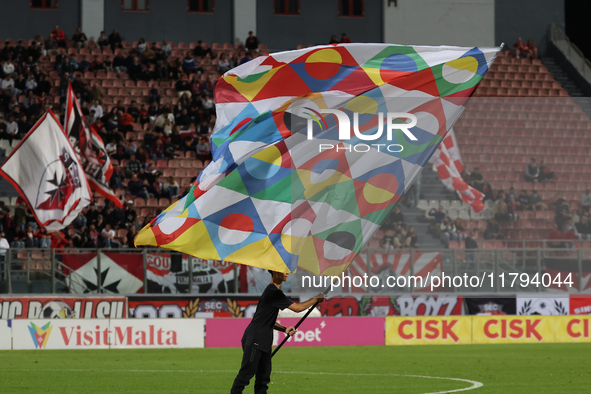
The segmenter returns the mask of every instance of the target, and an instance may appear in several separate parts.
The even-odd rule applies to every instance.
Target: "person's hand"
[[[320,294],[315,297],[317,303],[321,303],[325,301],[326,297],[326,295],[322,294]]]
[[[295,334],[297,331],[298,330],[293,327],[287,327],[285,333],[290,336],[296,335]]]

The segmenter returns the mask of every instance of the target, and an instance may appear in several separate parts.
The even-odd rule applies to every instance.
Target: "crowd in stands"
[[[381,228],[383,235],[380,246],[388,251],[414,248],[418,248],[418,237],[413,226],[409,226],[405,223],[404,216],[399,207],[396,206],[383,224]]]
[[[162,169],[155,166],[161,160],[190,157],[200,163],[195,167],[202,168],[211,160],[210,137],[216,118],[213,90],[215,83],[221,74],[260,55],[258,39],[250,32],[244,45],[238,45],[231,51],[217,51],[199,40],[192,48],[174,49],[165,39],[160,43],[146,42],[142,37],[135,46],[127,45],[116,28],[107,36],[103,31],[96,41],[90,41],[79,27],[69,41],[64,32],[56,25],[45,40],[41,35],[28,42],[20,39],[15,46],[11,39],[0,45],[0,138],[12,143],[26,135],[38,118],[50,108],[64,125],[66,97],[70,83],[88,123],[100,134],[113,164],[110,186],[125,205],[121,209],[101,197],[83,211],[66,230],[49,234],[40,229],[26,203],[19,198],[12,215],[9,207],[0,202],[0,245],[5,241],[13,247],[107,247],[132,246],[135,233],[152,219],[153,215],[141,217],[134,207],[135,198],[176,200],[188,191],[188,186],[182,187],[174,176],[163,177]],[[101,82],[108,73],[115,73],[113,86],[122,86],[129,81],[147,91],[143,98],[140,90],[126,105],[120,98],[111,105],[105,105],[105,99],[112,96]],[[166,82],[175,92],[172,100],[170,90],[163,92],[160,82]],[[105,54],[104,49],[110,49],[112,54]]]

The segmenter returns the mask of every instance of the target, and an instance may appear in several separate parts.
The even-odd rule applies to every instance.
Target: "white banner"
[[[204,348],[204,331],[205,319],[184,319],[113,319],[110,321],[111,333],[111,348]]]
[[[204,319],[94,319],[90,320],[78,319],[53,319],[30,320],[12,320],[13,329],[12,334],[13,349],[84,349],[129,348],[195,348],[204,347]],[[0,338],[0,349],[2,349],[4,339]],[[4,337],[2,329],[0,328],[0,336]]]
[[[59,230],[70,224],[77,216],[80,211],[89,204],[92,198],[85,174],[71,145],[61,126],[51,111],[45,114],[21,141],[1,167],[0,174],[10,182],[27,202],[39,224],[49,232]]]
[[[517,296],[516,307],[517,315],[569,315],[569,298],[564,297],[560,298],[551,298],[547,297],[543,298],[521,297]]]
[[[25,320],[12,320],[13,330],[13,349],[104,349],[109,348],[109,319],[47,319],[31,320],[27,319]]]
[[[11,330],[11,321],[7,320],[0,320],[0,350],[11,350],[12,346],[12,342],[11,339],[12,335]]]

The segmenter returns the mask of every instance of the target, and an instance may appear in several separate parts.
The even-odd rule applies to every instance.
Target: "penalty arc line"
[[[432,379],[449,380],[470,383],[470,387],[445,391],[426,393],[424,394],[442,394],[473,390],[482,387],[483,383],[476,381],[466,379],[456,378],[399,374],[382,374],[360,373],[342,373],[295,371],[273,371],[273,373],[284,374],[328,375],[335,376],[350,376],[399,377],[421,378]],[[142,373],[223,373],[237,373],[237,370],[128,370],[118,369],[116,370],[100,370],[100,372],[119,372]],[[79,369],[48,369],[44,370],[20,369],[18,370],[10,370],[13,371],[50,372],[98,372],[97,370]]]

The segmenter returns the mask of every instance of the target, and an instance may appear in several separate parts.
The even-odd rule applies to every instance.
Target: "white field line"
[[[471,380],[456,378],[399,374],[382,374],[360,373],[342,373],[320,372],[294,371],[273,371],[273,373],[282,374],[326,375],[333,376],[356,376],[379,377],[403,377],[433,379],[448,380],[463,382],[471,384],[471,386],[464,388],[446,391],[440,391],[424,394],[439,394],[452,393],[476,389],[482,387],[483,383]],[[229,373],[236,374],[238,370],[130,370],[119,369],[115,370],[100,370],[100,372],[113,372],[136,373],[224,373]],[[80,369],[46,369],[42,370],[36,369],[4,369],[4,373],[12,371],[17,372],[79,372],[97,372],[96,370]]]

